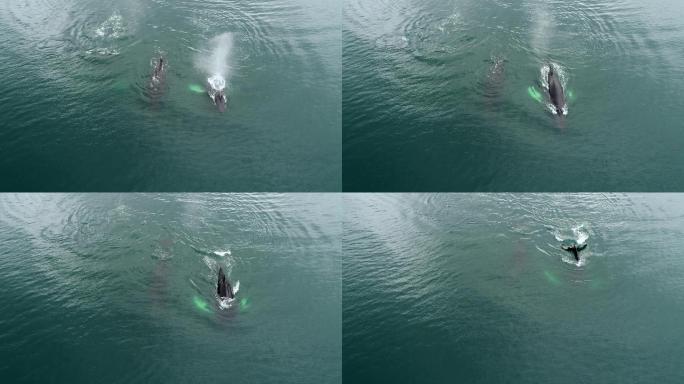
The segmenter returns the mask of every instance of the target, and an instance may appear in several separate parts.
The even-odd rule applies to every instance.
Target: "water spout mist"
[[[226,81],[229,77],[231,68],[230,63],[233,45],[233,37],[231,33],[223,33],[211,39],[209,43],[208,55],[202,55],[197,58],[196,63],[197,67],[206,73],[208,77],[207,80],[209,84],[214,90],[219,91],[224,89]]]

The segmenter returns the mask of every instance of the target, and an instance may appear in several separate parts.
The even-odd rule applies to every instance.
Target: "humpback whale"
[[[225,111],[227,102],[226,97],[224,91],[220,90],[222,91],[217,91],[213,98],[214,103],[216,104],[220,112],[224,112]]]
[[[226,108],[227,102],[227,97],[225,93],[226,84],[223,76],[218,74],[212,76],[207,79],[207,92],[209,96],[214,103],[218,108],[220,112],[224,112]]]
[[[562,249],[572,253],[576,261],[579,261],[579,251],[583,250],[587,245],[586,243],[578,246],[577,244],[573,244],[569,246],[565,245],[561,246]]]
[[[494,57],[492,60],[492,64],[489,71],[488,79],[488,83],[489,87],[494,89],[498,92],[503,86],[505,79],[505,64],[506,60],[502,57]]]
[[[235,298],[234,293],[231,285],[227,280],[223,271],[221,267],[219,269],[217,287],[217,293],[220,298]]]
[[[160,99],[163,95],[165,87],[165,75],[167,67],[167,63],[164,58],[160,56],[158,59],[153,59],[152,64],[152,72],[149,79],[150,79],[144,91],[146,96],[149,97],[150,101],[156,104]]]
[[[159,59],[155,61],[154,67],[152,73],[151,79],[151,83],[153,86],[158,84],[162,82],[164,77],[166,66],[166,64],[163,57],[160,57]]]
[[[162,73],[164,69],[164,64],[163,57],[160,57],[155,68],[153,72],[153,76],[155,77],[159,77]]]
[[[505,83],[505,64],[506,60],[500,56],[495,56],[488,60],[487,61],[490,65],[485,79],[481,82],[482,86],[482,93],[485,98],[485,102],[488,108],[493,109],[499,105]]]
[[[549,63],[548,84],[548,90],[550,99],[556,110],[556,112],[559,116],[563,116],[564,114],[563,110],[566,104],[564,92],[561,82],[558,76],[555,74],[553,65]]]

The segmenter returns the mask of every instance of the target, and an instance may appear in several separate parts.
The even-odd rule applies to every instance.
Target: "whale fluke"
[[[572,253],[575,259],[575,260],[579,262],[580,258],[579,257],[579,252],[586,248],[587,244],[583,244],[579,244],[581,245],[573,244],[569,246],[562,246],[562,249]]]

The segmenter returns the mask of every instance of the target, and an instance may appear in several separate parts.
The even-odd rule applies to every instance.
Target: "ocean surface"
[[[519,192],[632,191],[683,191],[684,144],[682,91],[684,80],[684,2],[677,0],[403,0],[348,0],[343,5],[343,145],[344,191],[486,191]],[[549,64],[558,72],[567,95],[567,115],[561,119],[549,110],[544,88]]]
[[[338,191],[341,187],[341,4],[338,0],[210,1],[172,0],[5,0],[0,3],[0,154],[0,191],[277,191]],[[208,78],[219,74],[225,82],[228,108],[221,114],[206,93]],[[154,65],[160,56],[167,61],[166,71],[158,83],[151,82]]]
[[[341,383],[341,216],[339,195],[58,195],[21,195],[0,195],[0,382],[10,383]],[[221,266],[237,290],[235,301],[222,303],[216,295],[217,270]]]
[[[486,194],[427,195],[346,195],[343,250],[343,361],[345,382],[356,383],[683,383],[684,367],[681,362],[684,352],[684,195],[637,195],[578,194],[574,195]],[[588,245],[578,261],[559,247],[572,242]]]

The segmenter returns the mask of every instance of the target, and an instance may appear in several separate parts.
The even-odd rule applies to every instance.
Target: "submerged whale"
[[[559,116],[563,116],[566,102],[565,97],[564,91],[560,80],[554,71],[553,65],[549,64],[548,83],[548,90],[551,102],[555,108],[556,112]]]
[[[487,61],[490,65],[486,78],[482,82],[482,92],[485,98],[485,101],[488,107],[492,108],[499,104],[505,84],[505,64],[506,60],[500,56],[495,56]]]
[[[156,64],[152,74],[153,79],[160,79],[163,74],[165,67],[165,65],[163,57],[160,57]]]
[[[166,63],[163,57],[160,56],[159,59],[154,61],[154,67],[151,75],[150,84],[151,88],[160,88],[164,80],[166,68]]]
[[[488,77],[488,88],[497,90],[497,95],[505,82],[505,64],[506,60],[502,57],[498,56],[492,59]]]
[[[165,78],[167,63],[164,58],[160,56],[158,59],[153,59],[152,63],[153,67],[148,84],[145,90],[146,96],[148,96],[152,102],[157,103],[163,95],[165,86]]]
[[[233,289],[229,282],[227,280],[223,271],[221,267],[219,269],[217,287],[217,293],[220,298],[235,298],[234,294]]]

